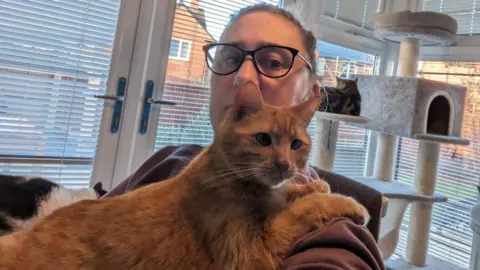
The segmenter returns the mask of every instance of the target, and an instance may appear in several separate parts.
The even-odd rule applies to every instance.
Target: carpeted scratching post
[[[412,204],[411,213],[409,221],[409,229],[407,241],[407,246],[405,252],[405,258],[408,263],[417,266],[425,266],[427,257],[429,238],[433,204],[429,202],[416,202]],[[419,194],[430,195],[434,194],[440,149],[440,144],[436,142],[425,141],[421,140],[419,144],[416,168],[415,185],[415,189]]]
[[[333,171],[335,156],[338,133],[339,127],[339,122],[337,121],[323,119],[319,117],[316,117],[316,150],[313,157],[313,164],[319,168],[329,171]]]
[[[324,170],[333,171],[339,127],[340,122],[353,123],[365,123],[369,120],[363,117],[318,111],[316,114],[316,148],[313,157],[313,165]]]
[[[395,158],[398,136],[393,135],[385,133],[379,132],[377,136],[377,143],[373,174],[371,175],[375,178],[384,181],[392,181],[395,164]]]

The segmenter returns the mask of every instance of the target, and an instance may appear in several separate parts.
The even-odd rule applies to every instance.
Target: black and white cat
[[[38,177],[31,178],[20,176],[0,175],[0,235],[31,226],[36,220],[49,214],[59,208],[84,199],[97,199],[107,192],[103,190],[101,181],[92,188],[74,189],[68,189],[48,180]]]
[[[324,90],[325,99],[321,107],[320,105],[319,111],[323,111],[331,113],[343,114],[348,115],[359,116],[361,111],[361,96],[357,86],[358,77],[354,80],[336,77],[336,87],[322,87]]]

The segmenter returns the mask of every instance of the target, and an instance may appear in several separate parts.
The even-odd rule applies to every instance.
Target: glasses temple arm
[[[297,55],[308,65],[309,69],[313,71],[313,68],[311,64],[302,54],[298,53]]]

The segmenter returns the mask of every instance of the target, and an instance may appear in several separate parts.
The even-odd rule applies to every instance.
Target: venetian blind
[[[428,11],[432,11],[444,13],[449,15],[456,19],[458,23],[458,29],[457,34],[461,35],[465,35],[480,34],[480,6],[478,2],[474,0],[423,0],[423,10]]]
[[[358,26],[364,28],[369,29],[373,29],[373,21],[372,19],[374,15],[383,9],[383,0],[326,0],[325,3],[325,10],[324,14],[329,17]]]
[[[104,101],[93,98],[93,94],[103,94],[105,90],[120,4],[120,0],[80,0],[76,1],[30,0],[0,0],[0,173],[5,174],[42,176],[70,187],[83,187],[89,184]]]
[[[422,62],[420,66],[420,76],[434,80],[467,86],[467,99],[463,123],[462,136],[471,140],[470,146],[462,146],[442,145],[437,175],[436,191],[446,195],[450,200],[446,203],[440,203],[434,204],[430,241],[429,254],[440,259],[464,268],[469,268],[472,239],[472,232],[469,225],[471,209],[476,202],[480,171],[480,154],[479,150],[480,140],[480,63]],[[399,146],[397,170],[395,176],[396,180],[413,184],[415,175],[418,141],[409,139],[401,139]],[[401,237],[397,252],[403,254],[406,245],[406,241],[410,211],[407,211],[402,226]]]
[[[334,85],[334,77],[350,78],[353,74],[374,74],[376,58],[375,56],[340,46],[321,41],[317,41],[317,45],[320,55],[323,60],[319,62],[318,66],[319,74],[325,76],[326,85]],[[349,177],[359,177],[364,176],[366,165],[370,131],[365,129],[356,127],[341,123],[339,129],[337,144],[337,149],[334,162],[334,171]],[[312,126],[316,126],[313,120]]]

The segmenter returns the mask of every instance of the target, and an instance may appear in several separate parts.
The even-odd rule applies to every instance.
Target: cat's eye
[[[298,140],[299,139],[294,139],[291,143],[291,148],[292,150],[296,150],[300,148],[302,145],[302,141]]]
[[[254,137],[257,143],[261,145],[262,146],[267,146],[271,145],[272,141],[270,135],[266,133],[256,133]]]

